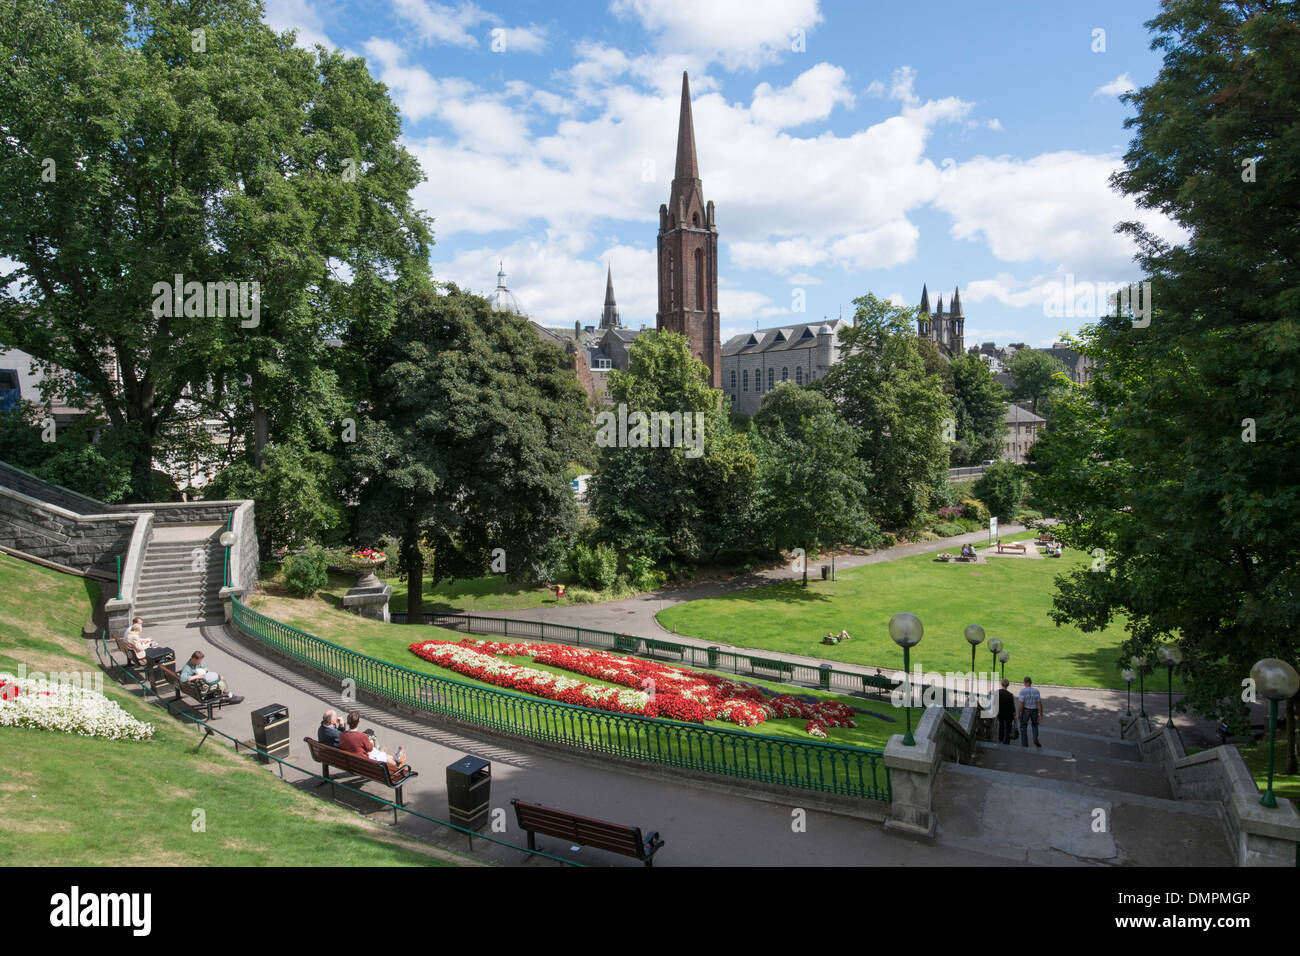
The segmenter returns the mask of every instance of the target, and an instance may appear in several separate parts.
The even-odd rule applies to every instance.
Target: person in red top
[[[387,763],[390,771],[397,772],[405,763],[404,747],[400,747],[395,759],[377,749],[370,734],[358,730],[360,715],[358,711],[351,711],[347,717],[347,729],[339,735],[339,749],[351,753]]]

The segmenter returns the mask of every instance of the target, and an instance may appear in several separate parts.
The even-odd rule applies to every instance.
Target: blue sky
[[[819,2],[815,0],[619,0],[585,3],[399,0],[267,0],[267,22],[277,29],[296,29],[299,44],[325,43],[364,57],[402,110],[404,137],[430,179],[416,190],[417,203],[435,218],[434,275],[483,293],[495,286],[498,260],[527,313],[547,325],[595,324],[603,302],[605,263],[611,263],[623,323],[654,326],[656,217],[672,176],[681,72],[690,71],[698,155],[705,196],[717,204],[722,335],[852,312],[851,299],[868,291],[914,305],[927,282],[933,299],[960,284],[969,344],[990,340],[1045,345],[1088,318],[1053,298],[1063,285],[1137,280],[1130,241],[1112,232],[1117,220],[1139,217],[1168,238],[1180,238],[1178,228],[1114,193],[1107,183],[1129,140],[1117,91],[1152,80],[1160,66],[1143,23],[1157,12],[1154,0],[1087,2]]]

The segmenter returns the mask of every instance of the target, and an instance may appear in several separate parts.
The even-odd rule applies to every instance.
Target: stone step
[[[1018,742],[1008,746],[982,745],[976,761],[977,766],[1036,778],[1071,782],[1155,797],[1171,798],[1173,794],[1163,768],[1138,761],[1046,749],[1024,748]]]
[[[178,611],[163,611],[140,616],[145,618],[146,631],[151,627],[158,625],[204,621],[220,620],[223,616],[223,611],[218,608],[210,611],[206,609],[198,612],[186,610]]]
[[[1231,866],[1236,861],[1218,803],[1175,800],[1107,787],[981,767],[945,763],[936,782],[934,805],[937,819],[936,840],[944,845],[985,852],[1030,863],[1155,866]]]
[[[170,600],[179,597],[189,597],[193,596],[214,597],[219,596],[221,589],[221,585],[215,584],[201,588],[197,587],[183,590],[162,587],[158,588],[142,588],[135,593],[137,602],[147,601]]]

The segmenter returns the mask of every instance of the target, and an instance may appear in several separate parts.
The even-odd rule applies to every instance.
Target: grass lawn
[[[470,635],[424,626],[385,624],[335,609],[319,601],[281,596],[265,596],[254,600],[252,607],[262,613],[322,639],[379,659],[393,662],[410,669],[474,685],[497,688],[426,661],[408,650],[408,645],[418,640],[457,640]],[[874,717],[864,713],[856,716],[857,728],[828,728],[828,742],[849,746],[883,749],[892,734],[903,732],[903,712],[893,708],[888,699],[849,697],[746,678],[749,682],[782,691],[811,695],[819,700],[835,700],[882,716]],[[794,717],[767,721],[753,728],[743,728],[725,721],[710,721],[705,725],[722,729],[809,741],[813,739],[803,730],[807,721]],[[508,658],[514,663],[565,674],[602,686],[616,686],[591,678],[533,662],[528,656]],[[504,640],[498,635],[479,635],[492,640]]]
[[[1072,627],[1056,627],[1047,615],[1056,576],[1091,560],[1085,553],[1068,550],[1062,558],[1035,560],[996,556],[979,565],[937,562],[933,553],[839,571],[835,582],[810,579],[807,590],[795,582],[785,582],[670,607],[658,614],[659,623],[677,633],[742,647],[787,652],[876,667],[902,668],[902,653],[888,636],[888,620],[900,610],[916,613],[925,625],[924,640],[911,654],[912,665],[930,671],[969,671],[971,654],[963,635],[967,624],[980,623],[989,639],[999,637],[1010,656],[1006,671],[1018,681],[1028,673],[1038,683],[1074,686],[1123,688],[1115,660],[1126,633],[1118,622],[1100,633],[1086,634]],[[822,645],[822,635],[846,629],[853,639],[837,645]],[[987,642],[976,650],[976,669],[986,670],[992,665]],[[1033,532],[1024,532],[1003,541],[1033,538]],[[1164,675],[1147,677],[1163,687]]]
[[[1279,732],[1275,754],[1274,791],[1275,796],[1288,798],[1300,804],[1300,774],[1287,776],[1280,772],[1285,766],[1285,733]],[[1240,743],[1236,745],[1240,751],[1250,772],[1261,791],[1265,791],[1267,783],[1268,741],[1266,736],[1263,740],[1249,744]]]
[[[200,736],[195,730],[125,691],[104,675],[103,692],[134,717],[154,724],[155,736],[150,741],[112,741],[24,728],[0,728],[0,747],[6,766],[0,782],[0,865],[117,866],[150,865],[328,866],[447,865],[472,862],[400,835],[352,813],[294,789],[267,770],[211,741],[198,754],[192,753]],[[15,672],[21,662],[29,672],[98,672],[81,636],[97,595],[97,585],[0,554],[0,592],[23,597],[0,604],[0,670]],[[206,830],[194,833],[195,809],[204,810]]]

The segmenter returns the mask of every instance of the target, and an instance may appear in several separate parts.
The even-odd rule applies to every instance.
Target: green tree
[[[408,622],[420,623],[426,545],[434,550],[431,581],[479,576],[489,571],[493,549],[503,549],[507,576],[514,580],[546,580],[562,567],[578,524],[577,505],[563,472],[591,441],[585,394],[562,351],[541,341],[526,319],[512,313],[493,311],[485,300],[447,284],[442,295],[431,289],[416,290],[401,310],[392,333],[372,357],[374,390],[357,425],[357,438],[350,455],[361,533],[375,541],[388,533],[400,540],[400,558],[408,580]]]
[[[293,440],[320,450],[338,433],[334,425],[347,405],[325,340],[335,334],[347,345],[361,332],[371,333],[391,319],[394,278],[427,270],[428,226],[408,198],[421,176],[414,158],[399,144],[401,122],[384,86],[371,78],[363,60],[324,50],[303,51],[261,23],[261,4],[247,0],[15,0],[0,21],[0,45],[11,52],[0,82],[0,253],[16,263],[17,294],[0,289],[0,341],[41,359],[71,404],[102,412],[131,456],[132,498],[148,497],[153,460],[166,456],[170,429],[190,405],[229,420],[255,466],[263,467],[268,443]],[[185,282],[246,282],[248,313],[253,312],[252,282],[260,284],[260,315],[208,316],[206,296],[189,299],[178,314],[155,288],[180,274]]]
[[[686,337],[672,333],[650,332],[640,335],[629,351],[629,369],[610,374],[610,390],[616,408],[625,405],[629,420],[636,413],[681,413],[684,421],[703,421],[703,434],[693,431],[694,447],[636,447],[607,442],[600,449],[599,467],[589,486],[588,503],[600,526],[599,535],[625,555],[642,554],[657,560],[695,561],[749,548],[755,539],[757,464],[748,435],[734,432],[720,391],[708,386],[705,366],[691,355]]]
[[[976,480],[973,490],[976,497],[985,504],[991,514],[1005,520],[1013,519],[1021,507],[1028,489],[1028,476],[1024,467],[1008,462],[999,461],[985,469],[984,473]]]
[[[130,459],[123,449],[116,447],[112,437],[96,442],[91,439],[97,422],[84,417],[55,431],[56,441],[43,441],[46,414],[25,400],[9,411],[0,413],[0,454],[6,462],[31,473],[42,480],[59,485],[108,503],[121,502],[130,490]]]
[[[878,531],[869,517],[868,474],[864,461],[859,456],[859,435],[837,415],[832,402],[821,393],[784,383],[768,394],[754,419],[755,445],[759,461],[760,510],[764,534],[776,549],[803,548],[806,555],[818,547],[834,547],[843,542],[865,540]],[[807,587],[807,559],[803,563],[803,586]]]
[[[1139,264],[1150,280],[1152,313],[1135,323],[1127,314],[1102,320],[1084,336],[1083,348],[1101,363],[1097,377],[1057,402],[1055,422],[1033,451],[1036,490],[1063,519],[1065,543],[1093,551],[1098,560],[1059,583],[1053,616],[1091,631],[1121,617],[1131,633],[1123,652],[1151,654],[1158,643],[1173,640],[1184,646],[1189,704],[1201,713],[1242,720],[1241,682],[1260,657],[1300,658],[1300,485],[1300,384],[1295,373],[1300,364],[1300,238],[1293,211],[1300,206],[1300,73],[1296,69],[1300,12],[1293,3],[1184,0],[1166,3],[1148,25],[1165,60],[1153,83],[1124,97],[1137,111],[1127,125],[1137,131],[1114,183],[1144,207],[1162,211],[1187,229],[1188,239],[1172,246],[1134,222],[1121,225],[1140,245]],[[1293,729],[1300,715],[1293,699],[1287,723]],[[1288,773],[1297,765],[1291,736]]]
[[[1067,370],[1064,364],[1046,352],[1034,349],[1021,349],[1014,353],[1006,364],[1012,379],[1011,396],[1016,401],[1027,400],[1031,401],[1033,413],[1038,414],[1040,400],[1049,399],[1063,388],[1068,382]]]
[[[950,367],[953,384],[952,405],[956,428],[956,441],[951,454],[952,466],[975,465],[986,459],[998,459],[1003,448],[1006,430],[1005,417],[1007,406],[1004,389],[993,379],[990,366],[976,355],[968,353],[953,359]]]
[[[834,402],[841,416],[862,435],[862,453],[870,478],[868,490],[876,518],[883,524],[900,528],[916,520],[928,503],[930,489],[946,473],[949,453],[942,434],[943,420],[952,413],[939,376],[927,373],[914,330],[916,308],[896,307],[870,293],[853,301],[857,307],[853,326],[840,332],[841,360],[813,385]]]

